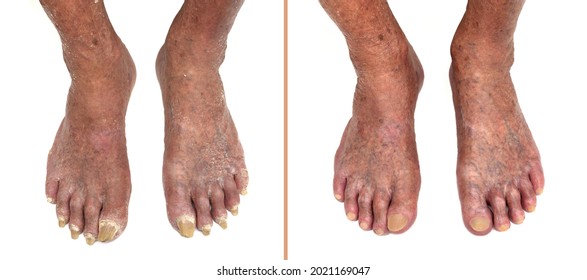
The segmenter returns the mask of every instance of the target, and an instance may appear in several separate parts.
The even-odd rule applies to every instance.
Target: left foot
[[[459,193],[462,207],[463,220],[468,230],[475,235],[486,235],[493,227],[498,231],[504,231],[510,228],[510,221],[516,224],[522,223],[525,217],[525,212],[533,212],[536,206],[536,195],[543,193],[544,179],[539,153],[518,103],[509,70],[513,61],[513,46],[509,45],[502,48],[494,46],[472,52],[470,46],[456,42],[453,45],[453,61],[450,73],[450,78],[456,115],[459,149],[457,171]]]

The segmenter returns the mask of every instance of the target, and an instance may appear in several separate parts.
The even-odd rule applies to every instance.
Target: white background
[[[183,1],[142,1],[138,0],[106,1],[106,5],[115,29],[128,47],[137,65],[138,75],[127,113],[127,142],[133,187],[129,212],[129,223],[123,235],[112,243],[87,246],[83,238],[73,241],[69,238],[69,230],[58,228],[54,206],[46,202],[44,190],[46,156],[64,111],[69,79],[62,57],[58,34],[37,1],[21,1],[0,2],[1,45],[0,50],[0,144],[0,212],[2,224],[0,232],[0,279],[121,279],[124,275],[137,279],[181,279],[210,279],[221,265],[252,265],[282,259],[283,247],[283,3],[279,1],[248,1],[243,5],[230,34],[225,63],[221,69],[228,103],[244,149],[250,177],[249,194],[242,198],[238,217],[229,216],[227,231],[215,225],[209,237],[196,233],[192,239],[183,238],[171,228],[167,220],[161,175],[163,152],[163,109],[160,90],[155,75],[155,59],[173,19]]]
[[[391,1],[391,7],[423,63],[426,75],[416,112],[416,130],[422,177],[418,220],[406,234],[378,237],[346,220],[342,204],[334,200],[331,189],[334,153],[350,114],[355,78],[342,35],[315,0],[289,0],[289,261],[283,262],[283,185],[283,4],[277,0],[246,0],[229,37],[228,53],[222,71],[228,102],[244,148],[251,179],[249,194],[242,200],[239,217],[229,218],[229,229],[223,232],[214,226],[211,236],[185,239],[172,230],[167,221],[161,181],[161,164],[163,148],[163,115],[159,89],[154,72],[154,59],[181,1],[157,1],[122,0],[106,2],[114,26],[130,50],[138,69],[138,77],[127,115],[127,137],[133,184],[128,228],[116,242],[88,247],[83,240],[70,241],[68,229],[58,229],[53,206],[44,201],[45,158],[63,113],[69,78],[62,60],[58,35],[36,1],[1,1],[0,6],[0,217],[3,224],[0,228],[0,279],[41,277],[52,278],[118,279],[124,276],[162,278],[211,279],[221,265],[300,267],[331,265],[372,266],[369,276],[357,279],[404,279],[443,276],[458,279],[468,277],[481,279],[543,276],[560,279],[584,279],[583,267],[586,258],[585,217],[587,138],[585,131],[587,92],[584,81],[587,74],[584,9],[582,1],[527,1],[516,34],[516,62],[512,73],[522,107],[542,155],[547,184],[535,213],[529,214],[522,226],[514,226],[506,233],[493,232],[485,237],[473,237],[462,225],[455,177],[456,157],[456,135],[448,77],[450,40],[465,8],[466,0],[442,1]]]
[[[317,2],[312,0],[290,0],[289,5],[289,96],[290,260],[313,264],[354,265],[372,265],[369,279],[528,279],[538,276],[542,279],[585,279],[587,275],[584,268],[587,252],[585,228],[587,185],[585,179],[587,151],[586,122],[587,91],[585,85],[587,59],[585,37],[585,4],[581,1],[527,1],[520,17],[515,39],[516,61],[512,73],[521,105],[541,153],[546,179],[545,192],[539,197],[536,212],[528,214],[523,225],[514,225],[505,233],[493,232],[482,238],[470,234],[463,226],[456,184],[456,132],[448,74],[450,60],[449,45],[466,6],[466,0],[439,1],[431,0],[406,1],[390,0],[390,6],[421,60],[426,76],[416,109],[416,133],[422,177],[418,217],[414,225],[406,234],[381,237],[361,230],[356,222],[347,221],[342,203],[337,202],[332,194],[333,158],[344,128],[350,116],[355,77],[343,36]]]

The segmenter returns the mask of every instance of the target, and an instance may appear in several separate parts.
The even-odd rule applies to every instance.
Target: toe
[[[248,172],[246,168],[241,168],[239,172],[235,175],[235,180],[237,188],[237,189],[241,195],[245,195],[249,192],[247,190],[249,179],[249,177]]]
[[[224,202],[225,199],[223,190],[221,186],[213,188],[210,196],[212,216],[214,221],[222,228],[225,229],[227,228],[227,219],[226,221],[227,215],[226,210]]]
[[[488,207],[485,198],[481,193],[476,191],[478,189],[473,187],[466,188],[460,188],[467,191],[460,193],[461,202],[461,206],[463,221],[467,229],[472,233],[476,235],[485,235],[489,233],[493,225],[492,222],[492,216],[491,211]]]
[[[70,202],[70,213],[69,226],[71,234],[72,239],[77,239],[83,230],[84,226],[84,219],[83,215],[84,211],[83,196],[79,193],[74,193]]]
[[[525,217],[525,214],[521,205],[521,197],[519,193],[516,189],[509,191],[506,195],[506,199],[508,211],[509,218],[512,223],[516,224],[520,224],[524,221]]]
[[[494,226],[497,231],[505,231],[509,229],[510,225],[508,214],[508,211],[506,205],[506,201],[502,193],[498,193],[491,196],[490,199],[491,208],[493,215],[493,222]]]
[[[63,227],[69,222],[70,212],[70,205],[71,193],[67,190],[70,189],[64,186],[58,189],[56,200],[56,210],[58,221],[59,227]]]
[[[342,202],[344,201],[345,194],[346,178],[340,174],[335,174],[333,182],[333,190],[335,198],[339,201]]]
[[[210,232],[212,224],[211,210],[210,199],[209,195],[206,190],[209,188],[196,188],[196,190],[192,199],[194,203],[196,211],[196,228],[201,231],[203,235],[207,236]]]
[[[372,205],[373,199],[373,193],[372,188],[367,187],[363,187],[359,192],[358,201],[358,205],[359,209],[358,216],[359,226],[364,230],[370,230],[372,226],[373,220],[373,209]]]
[[[240,201],[239,191],[237,189],[236,184],[233,179],[227,179],[224,183],[224,194],[223,192],[224,198],[224,205],[226,209],[230,211],[233,216],[236,216],[238,213],[238,208]]]
[[[86,200],[84,207],[84,234],[86,241],[87,245],[93,245],[98,235],[99,229],[99,219],[101,208],[100,202],[93,198]]]
[[[381,190],[374,193],[373,205],[374,219],[373,226],[373,230],[375,234],[380,235],[384,235],[389,233],[387,225],[387,214],[389,207],[391,199],[391,193],[386,190]]]
[[[399,186],[394,189],[393,196],[387,214],[387,227],[390,232],[395,233],[403,233],[409,229],[415,221],[417,213],[417,203],[419,191],[419,185],[418,181],[413,183]]]
[[[538,164],[532,168],[529,175],[533,189],[536,195],[541,195],[544,189],[544,175],[542,167],[540,164]]]
[[[522,205],[523,209],[527,212],[532,212],[535,210],[536,206],[536,194],[532,185],[529,181],[523,179],[520,183],[519,192],[520,190]]]
[[[345,190],[344,205],[346,215],[348,219],[352,221],[356,221],[358,217],[358,198],[359,192],[362,183],[358,180],[350,180],[349,184],[347,185],[347,189]]]
[[[173,228],[180,233],[181,236],[191,238],[195,229],[195,219],[196,215],[191,196],[186,192],[187,188],[185,185],[177,182],[166,182],[165,187],[165,193],[168,219]]]
[[[46,197],[48,202],[51,203],[55,204],[57,200],[58,187],[59,185],[58,180],[48,177],[46,181],[45,186]]]

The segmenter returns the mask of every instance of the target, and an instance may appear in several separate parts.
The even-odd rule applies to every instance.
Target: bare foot
[[[244,155],[236,130],[225,101],[223,87],[218,70],[223,60],[227,35],[241,2],[199,2],[187,1],[173,23],[166,42],[159,54],[157,61],[157,72],[162,91],[165,111],[165,150],[163,172],[163,179],[169,222],[183,237],[192,237],[195,229],[208,236],[214,221],[222,228],[227,228],[227,210],[236,216],[240,199],[239,194],[247,194],[248,175],[244,160]],[[192,19],[200,19],[200,25],[194,27]],[[209,27],[214,33],[203,36],[200,32],[207,33]],[[219,25],[218,21],[226,21],[223,25]],[[213,5],[226,5],[220,8]],[[217,39],[217,34],[224,34]]]
[[[470,5],[453,42],[452,51],[453,61],[450,74],[456,116],[459,150],[457,171],[458,185],[464,224],[471,233],[484,236],[494,228],[499,231],[504,231],[510,228],[510,221],[516,224],[523,223],[526,212],[533,212],[536,206],[536,195],[542,193],[544,186],[544,178],[539,153],[518,103],[509,70],[513,62],[513,43],[512,38],[518,13],[521,8],[521,1],[511,1],[496,10],[504,12],[510,23],[509,26],[493,28],[501,28],[499,33],[486,33],[474,31],[480,22],[492,21],[483,17],[484,11],[496,11],[477,5],[489,4],[480,2],[475,5]],[[503,24],[509,22],[504,19],[499,19],[499,13],[491,12],[493,19]],[[476,18],[477,25],[470,24],[469,16]]]
[[[399,70],[384,74],[360,78],[356,89],[353,115],[346,128],[335,158],[334,193],[337,200],[344,202],[346,214],[349,220],[358,220],[362,230],[372,230],[379,235],[404,232],[409,229],[416,219],[417,209],[417,202],[420,186],[420,176],[414,129],[414,113],[417,96],[423,82],[423,71],[415,54],[410,48],[409,52],[400,63]]]
[[[131,190],[131,185],[125,138],[125,121],[126,109],[135,80],[135,66],[127,50],[116,34],[109,21],[103,2],[98,2],[90,4],[77,1],[64,1],[42,0],[41,3],[59,32],[63,46],[63,56],[72,79],[68,97],[65,116],[58,131],[48,157],[46,184],[46,195],[49,202],[56,204],[59,226],[64,227],[68,222],[72,238],[76,239],[82,232],[88,244],[93,244],[96,240],[106,242],[116,239],[124,230],[127,224],[128,203]]]

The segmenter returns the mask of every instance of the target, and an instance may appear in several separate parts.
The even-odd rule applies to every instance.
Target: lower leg
[[[418,59],[392,13],[386,1],[378,0],[347,1],[322,0],[321,4],[343,33],[348,44],[350,56],[356,71],[358,78],[353,107],[353,115],[346,128],[335,158],[334,194],[338,200],[344,202],[347,216],[350,220],[358,220],[361,228],[365,230],[371,230],[380,235],[404,232],[412,225],[416,217],[417,200],[420,186],[420,178],[414,131],[414,112],[418,93],[423,83],[423,72]]]
[[[187,0],[174,20],[157,60],[157,72],[162,91],[165,111],[165,149],[163,175],[168,217],[171,224],[182,236],[191,237],[197,228],[205,235],[209,234],[213,221],[226,229],[227,209],[236,215],[239,202],[239,193],[245,194],[248,180],[243,151],[233,122],[225,102],[222,83],[219,73],[219,68],[224,58],[228,34],[243,1],[203,1]]]
[[[457,171],[459,192],[461,201],[464,223],[471,232],[479,235],[486,234],[493,228],[500,231],[507,230],[510,226],[510,221],[517,224],[524,220],[524,211],[529,212],[533,211],[536,205],[536,195],[542,192],[544,182],[539,153],[537,149],[518,103],[510,72],[514,56],[513,36],[524,1],[496,0],[489,1],[470,0],[465,14],[456,32],[451,48],[452,62],[450,74],[457,125],[459,152]]]
[[[65,116],[58,131],[48,159],[46,189],[48,200],[56,204],[60,227],[68,223],[73,239],[83,232],[89,245],[97,239],[101,241],[111,241],[121,234],[127,224],[127,210],[131,187],[124,132],[126,109],[135,78],[135,68],[128,52],[110,24],[103,2],[85,1],[64,1],[42,0],[41,3],[57,29],[62,41],[64,59],[72,79],[68,97]]]

